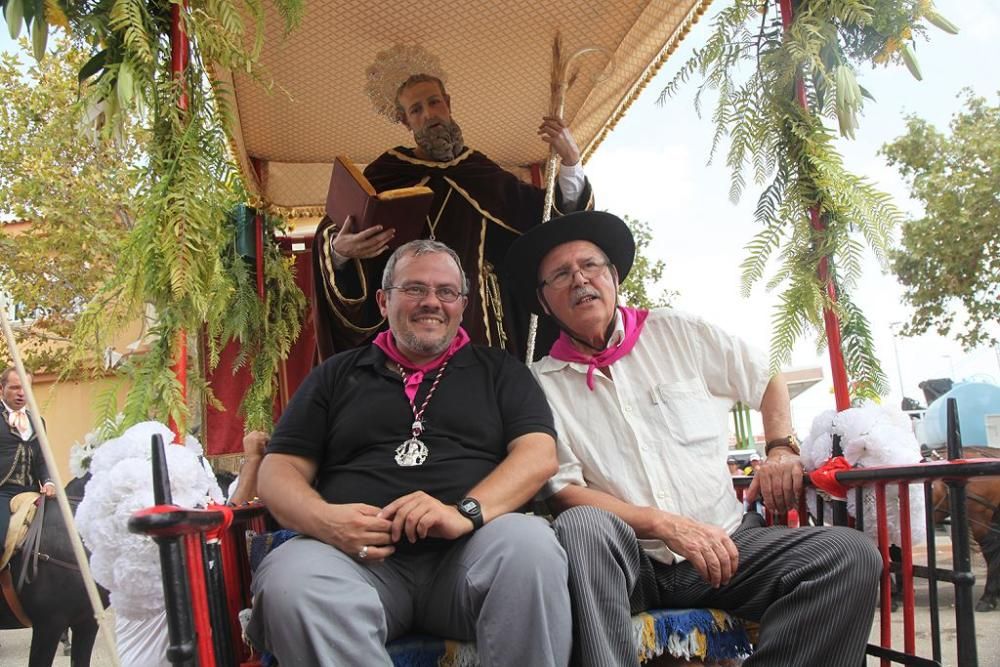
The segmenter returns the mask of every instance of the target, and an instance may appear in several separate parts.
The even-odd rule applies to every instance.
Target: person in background
[[[3,547],[11,517],[10,500],[20,493],[31,491],[40,492],[46,497],[54,497],[56,490],[54,482],[50,479],[36,432],[27,409],[27,399],[22,380],[14,367],[8,367],[0,373],[0,449],[0,552]],[[32,377],[29,371],[28,378]]]
[[[264,458],[269,437],[266,433],[259,431],[251,431],[245,435],[242,442],[244,455],[238,475],[229,486],[227,496],[228,504],[236,506],[248,503],[257,498],[257,481],[259,468]]]
[[[727,465],[731,476],[740,476],[744,474],[743,470],[739,466],[738,461],[734,458],[731,457],[727,459]]]

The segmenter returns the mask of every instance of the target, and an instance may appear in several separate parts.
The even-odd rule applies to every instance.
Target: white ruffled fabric
[[[85,496],[76,513],[76,523],[86,545],[92,551],[91,566],[95,579],[110,591],[112,604],[118,612],[131,619],[146,619],[163,612],[164,606],[158,548],[150,538],[130,533],[127,527],[128,518],[136,511],[153,505],[151,450],[151,436],[158,432],[166,443],[173,443],[173,435],[166,425],[156,422],[143,422],[128,429],[122,436],[108,441],[95,450],[89,469],[93,476],[87,485]],[[168,445],[165,449],[174,505],[189,508],[203,507],[212,502],[225,502],[210,466],[202,457],[203,449],[197,440],[188,435],[184,446]]]
[[[904,412],[869,401],[861,405],[838,413],[833,410],[822,413],[814,419],[809,435],[802,443],[801,460],[805,469],[810,472],[823,465],[832,454],[833,434],[841,435],[841,445],[845,458],[851,466],[859,468],[892,465],[909,465],[919,463],[921,459],[920,447],[913,432],[909,417]],[[921,484],[912,484],[909,489],[910,501],[911,535],[914,545],[925,541],[923,489]],[[886,497],[889,537],[891,543],[900,544],[899,489],[897,484],[888,484],[886,488]],[[864,531],[875,539],[877,531],[874,487],[865,489],[863,503]],[[848,497],[848,511],[853,518],[857,516],[856,495],[852,492]],[[810,502],[815,503],[814,491],[810,496]]]

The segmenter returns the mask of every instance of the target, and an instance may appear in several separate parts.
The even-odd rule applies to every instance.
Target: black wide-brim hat
[[[555,218],[530,230],[514,241],[505,257],[506,274],[513,285],[515,297],[522,305],[535,314],[546,315],[537,297],[538,280],[538,269],[542,261],[551,250],[564,243],[580,240],[590,241],[603,250],[617,271],[619,282],[623,282],[632,267],[635,255],[635,243],[633,235],[624,221],[611,213],[596,211],[581,211]]]

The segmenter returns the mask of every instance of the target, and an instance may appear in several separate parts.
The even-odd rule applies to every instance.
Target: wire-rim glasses
[[[384,291],[390,291],[395,290],[400,292],[407,297],[414,300],[420,300],[425,299],[432,291],[437,299],[443,303],[454,303],[461,297],[466,295],[453,287],[445,286],[433,288],[427,285],[421,284],[411,284],[399,286],[391,286],[383,288]]]
[[[597,277],[604,269],[610,265],[610,262],[596,259],[586,260],[575,269],[568,268],[563,268],[558,270],[545,279],[540,282],[538,286],[540,288],[547,286],[557,289],[564,289],[572,282],[573,278],[577,272],[581,272],[586,279],[591,280]]]

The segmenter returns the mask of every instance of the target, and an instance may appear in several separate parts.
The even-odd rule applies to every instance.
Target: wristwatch
[[[460,513],[472,522],[473,526],[473,531],[477,530],[483,526],[484,522],[480,503],[475,498],[467,497],[457,502],[457,508]]]
[[[799,455],[800,451],[799,441],[795,435],[789,435],[784,437],[768,441],[765,446],[765,456],[769,455],[772,449],[776,447],[788,447],[794,454]]]

